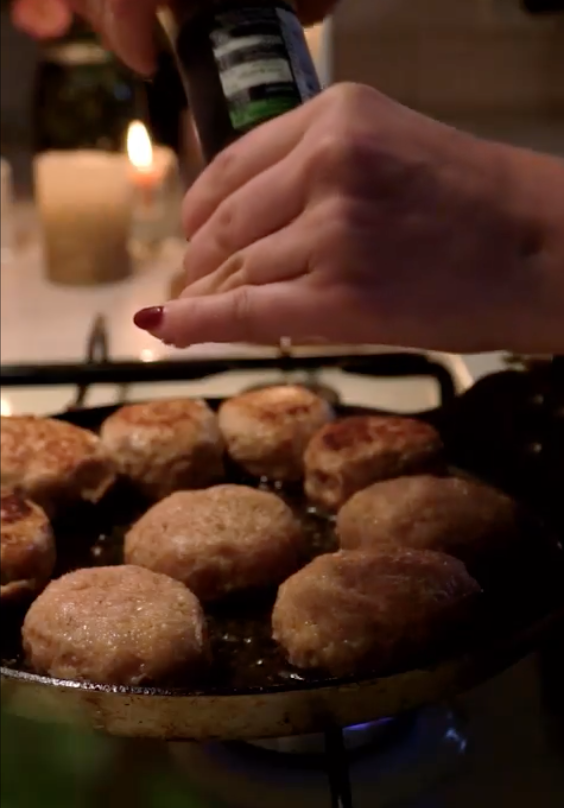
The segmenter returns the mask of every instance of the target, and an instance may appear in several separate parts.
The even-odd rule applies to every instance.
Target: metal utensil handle
[[[344,741],[342,728],[336,727],[325,731],[325,745],[327,772],[331,791],[331,808],[353,808],[348,761],[348,756]]]

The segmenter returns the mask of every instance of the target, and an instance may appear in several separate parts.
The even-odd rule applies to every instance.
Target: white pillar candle
[[[43,234],[47,274],[52,281],[73,285],[91,285],[120,280],[129,275],[131,270],[128,244],[131,221],[131,188],[128,175],[128,166],[124,156],[96,151],[43,152],[34,162],[36,194]]]
[[[180,222],[180,209],[181,193],[177,158],[173,150],[163,146],[154,145],[144,124],[137,120],[129,126],[127,141],[127,149],[130,166],[130,175],[133,191],[132,234],[134,242],[153,244],[178,233]]]

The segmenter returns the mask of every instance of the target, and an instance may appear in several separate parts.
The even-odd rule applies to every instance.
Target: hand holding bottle
[[[155,54],[153,36],[156,9],[163,4],[163,0],[13,0],[13,18],[16,25],[31,35],[39,38],[60,37],[71,24],[73,12],[80,14],[98,31],[106,45],[112,50],[131,68],[144,75],[150,75],[155,67]],[[301,21],[306,25],[319,21],[334,7],[336,0],[298,0],[295,4]],[[197,0],[176,0],[195,7]]]

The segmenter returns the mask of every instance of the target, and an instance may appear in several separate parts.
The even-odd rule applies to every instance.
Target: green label
[[[210,38],[232,126],[236,130],[243,132],[298,106],[320,91],[319,84],[301,26],[292,11],[268,6],[242,7],[215,14]]]
[[[293,99],[289,98],[273,98],[264,100],[252,101],[246,105],[230,111],[230,116],[234,129],[243,129],[252,128],[258,124],[280,115],[294,108],[300,104]]]

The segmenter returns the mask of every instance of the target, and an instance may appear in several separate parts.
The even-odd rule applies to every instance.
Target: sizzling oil
[[[320,675],[297,670],[289,665],[271,636],[271,613],[277,592],[270,590],[239,594],[205,608],[212,651],[213,663],[201,684],[200,690],[228,690],[267,687],[317,679]],[[83,506],[54,526],[59,550],[59,559],[54,578],[81,567],[106,566],[123,563],[123,546],[125,533],[149,506],[124,484],[119,484],[97,507]],[[305,536],[303,565],[320,553],[336,550],[337,543],[332,520],[315,514],[307,505],[301,491],[261,481],[259,487],[274,491],[286,501],[301,522]],[[2,640],[2,665],[28,671],[20,644],[20,632],[24,614],[11,611],[4,622],[5,631]],[[243,479],[232,470],[229,482],[258,485],[256,481]],[[175,687],[183,687],[183,681],[165,683]]]

